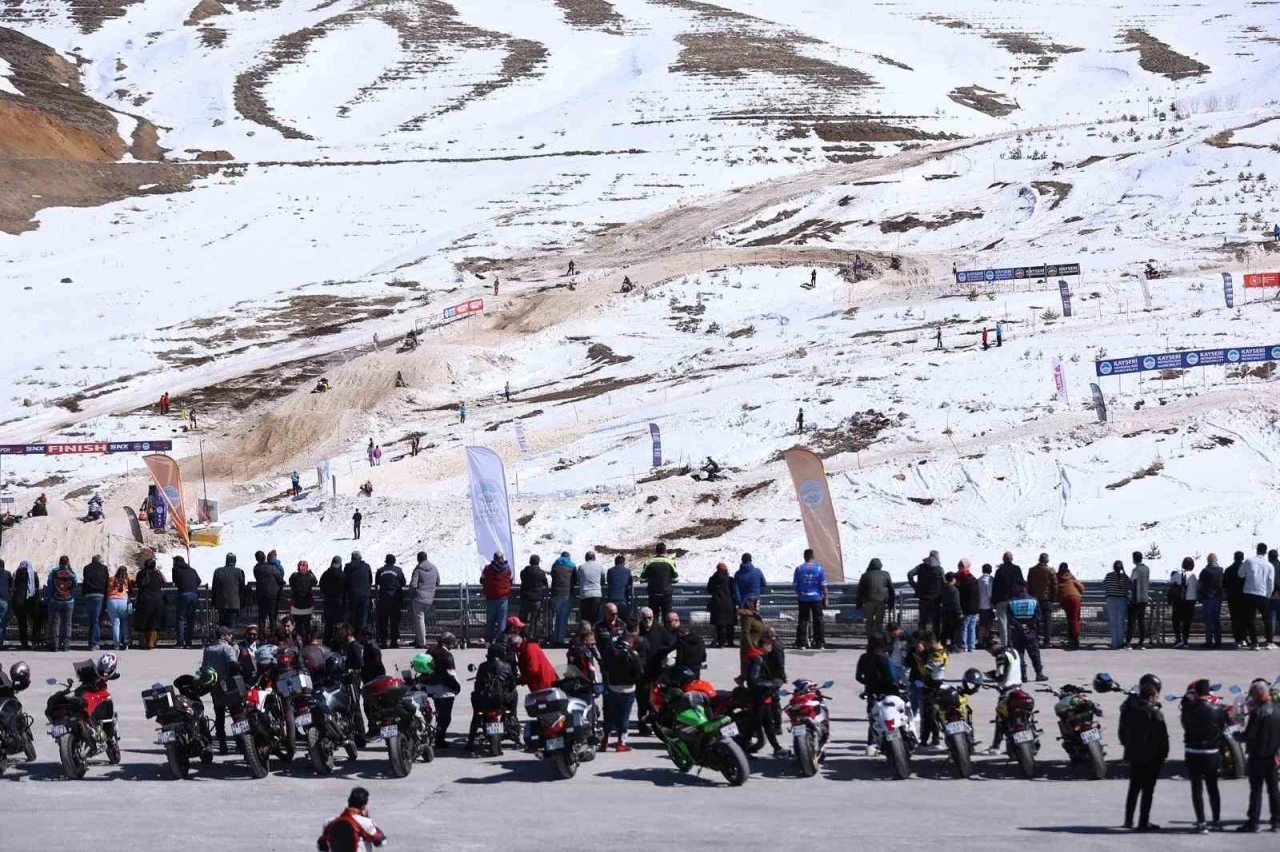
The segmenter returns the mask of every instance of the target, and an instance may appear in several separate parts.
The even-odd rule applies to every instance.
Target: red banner
[[[1248,274],[1244,275],[1244,284],[1245,288],[1263,288],[1280,287],[1280,272],[1262,273]]]
[[[453,319],[484,311],[484,302],[482,298],[476,298],[444,309],[442,317],[446,320]]]
[[[47,444],[45,452],[50,455],[59,454],[75,454],[108,453],[108,443],[102,442],[91,443]]]

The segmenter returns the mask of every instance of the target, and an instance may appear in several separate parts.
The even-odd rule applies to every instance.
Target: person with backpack
[[[69,647],[71,626],[76,596],[77,577],[70,565],[70,558],[64,555],[59,558],[59,564],[50,571],[45,591],[45,598],[49,613],[49,647],[51,651],[67,651]]]
[[[1174,636],[1174,648],[1189,648],[1190,631],[1196,602],[1197,582],[1194,570],[1194,558],[1187,557],[1182,561],[1181,568],[1171,572],[1170,584],[1167,591],[1168,601],[1171,607]]]

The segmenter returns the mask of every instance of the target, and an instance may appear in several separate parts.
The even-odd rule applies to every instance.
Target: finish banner
[[[174,528],[184,545],[189,548],[190,543],[185,505],[185,496],[179,465],[171,457],[161,454],[144,456],[143,460],[157,485],[157,493],[164,504]]]
[[[470,499],[477,550],[482,565],[488,563],[496,552],[502,552],[510,565],[518,564],[514,552],[509,503],[504,467],[499,456],[490,449],[482,447],[466,447],[466,453],[470,487]]]
[[[955,275],[957,283],[974,283],[1070,276],[1079,276],[1082,270],[1077,262],[1072,264],[1059,264],[1006,268],[1002,268],[956,271]]]
[[[1167,353],[1095,361],[1096,374],[1100,377],[1156,370],[1192,368],[1251,362],[1280,361],[1280,345],[1266,345]]]
[[[54,455],[77,454],[105,454],[125,452],[167,452],[172,450],[172,441],[127,441],[121,442],[52,443],[46,444],[0,444],[0,455]]]
[[[783,452],[796,493],[809,547],[814,550],[816,561],[823,566],[828,582],[844,583],[844,576],[838,526],[821,457],[806,448],[794,447]]]

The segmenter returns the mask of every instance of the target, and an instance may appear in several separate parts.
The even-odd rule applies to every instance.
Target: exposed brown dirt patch
[[[522,396],[522,401],[529,403],[541,403],[554,402],[562,404],[591,399],[615,390],[639,384],[643,384],[651,380],[654,376],[648,374],[639,376],[622,378],[616,377],[592,380],[567,389],[531,396]]]
[[[278,38],[267,53],[264,61],[237,76],[233,88],[233,98],[236,109],[244,118],[275,130],[288,139],[313,140],[311,136],[285,124],[275,117],[266,101],[263,92],[271,76],[288,65],[301,63],[311,42],[323,36],[326,31],[323,25],[304,28]]]
[[[667,533],[658,538],[665,540],[697,539],[702,540],[717,538],[731,531],[746,521],[740,518],[707,518],[695,522]]]
[[[588,349],[588,358],[592,363],[605,364],[619,364],[626,363],[633,360],[633,356],[618,356],[609,346],[598,343],[593,343]]]
[[[1143,29],[1131,28],[1117,36],[1124,43],[1139,51],[1139,66],[1145,70],[1162,75],[1171,80],[1178,80],[1205,74],[1211,70],[1209,66],[1175,51],[1166,43],[1152,36]]]
[[[830,241],[832,237],[841,234],[847,223],[816,219],[802,221],[781,234],[760,237],[744,244],[748,247],[754,247],[789,244],[800,245],[806,245],[812,240]]]
[[[880,436],[882,432],[898,424],[878,410],[870,409],[855,414],[832,429],[814,429],[806,433],[807,444],[816,454],[825,459],[842,453],[859,452],[885,439]],[[782,459],[781,452],[775,458]]]
[[[226,14],[227,10],[218,0],[200,0],[200,2],[192,9],[183,25],[193,26],[204,20],[219,15]]]
[[[751,485],[739,487],[732,492],[733,498],[739,500],[745,499],[762,491],[774,484],[775,480],[767,480]]]
[[[188,149],[188,153],[195,153],[194,159],[198,162],[224,162],[233,161],[235,158],[231,152],[221,149],[215,150],[205,150],[195,151],[192,149]]]
[[[125,16],[127,7],[140,0],[72,0],[68,4],[72,18],[80,28],[82,32],[87,34],[98,30],[107,19]]]
[[[1046,68],[1054,63],[1058,56],[1079,52],[1084,48],[1058,44],[1042,34],[1010,31],[985,32],[983,37],[996,42],[1004,49],[1014,55],[1035,57],[1033,68]]]
[[[909,71],[915,71],[912,67],[902,62],[886,56],[877,54],[872,57],[883,64],[884,64],[904,70]]]
[[[798,78],[826,89],[859,89],[874,85],[874,79],[857,69],[797,53],[795,49],[796,39],[774,36],[730,31],[713,33],[684,33],[677,38],[682,48],[676,63],[670,67],[671,72],[727,78],[739,78],[751,73],[772,73],[780,76]]]
[[[612,34],[621,35],[623,18],[608,0],[555,0],[556,5],[563,11],[566,22],[575,27],[583,29],[596,29]]]
[[[964,221],[981,219],[985,215],[980,211],[954,211],[947,214],[940,214],[929,220],[923,220],[913,214],[909,214],[889,220],[882,221],[879,226],[882,233],[901,233],[920,228],[931,230],[938,230]]]
[[[823,142],[840,143],[894,142],[911,141],[934,141],[960,138],[951,134],[927,132],[911,127],[866,119],[857,118],[848,120],[816,121],[812,126],[813,131]]]
[[[1073,188],[1072,184],[1058,181],[1032,181],[1031,185],[1042,195],[1051,195],[1053,199],[1048,207],[1050,211],[1057,209],[1069,196]]]
[[[1018,104],[1007,95],[976,85],[954,88],[947,96],[953,101],[961,105],[994,117],[1003,117],[1019,109]]]
[[[163,161],[166,151],[158,145],[158,130],[154,124],[144,119],[139,119],[132,134],[129,152],[134,159],[140,161]]]

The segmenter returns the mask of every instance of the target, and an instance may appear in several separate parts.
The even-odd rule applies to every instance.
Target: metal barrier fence
[[[483,644],[486,608],[479,586],[454,585],[438,587],[434,613],[427,618],[429,636],[448,630],[455,634],[464,647]],[[829,585],[829,603],[825,610],[824,631],[828,644],[851,647],[865,642],[866,627],[856,603],[857,584]],[[687,584],[674,587],[671,608],[704,639],[710,640],[714,634],[707,608],[708,597],[702,585]],[[788,645],[794,643],[799,605],[793,592],[788,587],[762,596],[761,615]],[[1082,599],[1081,644],[1108,644],[1109,629],[1101,590],[1088,589]],[[1170,643],[1173,624],[1164,585],[1153,583],[1147,613],[1148,642],[1159,646]],[[918,625],[918,605],[909,587],[900,585],[894,607],[886,613],[886,620],[913,631]],[[200,589],[192,636],[197,643],[205,641],[217,625],[208,589]],[[177,635],[176,589],[166,588],[160,643],[175,644]],[[88,617],[82,601],[77,601],[72,626],[72,644],[88,644]],[[1066,617],[1060,605],[1051,606],[1051,640],[1060,643],[1067,635]],[[535,637],[543,640],[549,633],[552,615],[550,600],[543,602],[540,619],[534,626]],[[251,591],[238,619],[241,626],[259,621],[256,599]],[[407,594],[402,605],[400,639],[411,643],[413,629]],[[18,636],[16,613],[11,608],[6,642],[13,644]],[[1202,609],[1197,607],[1192,628],[1193,635],[1202,636]],[[509,599],[509,614],[520,613],[518,585]],[[648,596],[643,588],[637,586],[633,609],[646,605]],[[314,623],[319,625],[324,608],[322,595],[317,590]],[[1224,635],[1231,636],[1230,614],[1224,605],[1222,613]],[[101,635],[103,643],[110,641],[110,625],[104,611]],[[288,613],[288,595],[281,595],[277,610],[280,615]],[[570,617],[570,630],[578,624],[578,606],[575,598]],[[41,642],[48,642],[48,622],[41,629]],[[375,624],[375,614],[370,615],[370,625]],[[372,600],[376,611],[377,595]]]

